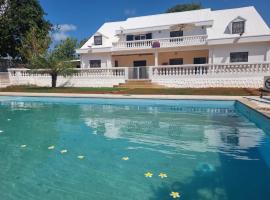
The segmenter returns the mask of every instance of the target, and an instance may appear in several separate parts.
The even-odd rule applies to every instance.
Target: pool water
[[[56,98],[4,97],[0,97],[0,200],[7,200],[110,200],[171,200],[170,192],[178,192],[182,200],[270,200],[270,153],[269,120],[239,103],[232,101],[198,101],[142,100]],[[144,177],[147,172],[153,173],[152,177]],[[159,173],[164,173],[168,177],[160,178]]]

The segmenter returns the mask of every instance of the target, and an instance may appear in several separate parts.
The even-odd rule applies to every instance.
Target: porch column
[[[270,47],[266,53],[266,56],[265,61],[270,62]]]
[[[158,64],[158,51],[156,49],[154,56],[155,54],[155,65],[157,68]]]
[[[209,63],[212,64],[214,63],[214,51],[211,47],[211,49],[209,49],[209,58],[208,56],[209,60]]]

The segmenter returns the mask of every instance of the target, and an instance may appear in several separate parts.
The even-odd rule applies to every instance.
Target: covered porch
[[[209,51],[210,50],[207,49],[203,50],[198,50],[182,51],[178,51],[160,52],[158,51],[142,53],[112,55],[112,63],[113,67],[136,67],[149,66],[153,66],[157,67],[158,66],[171,65],[202,64],[207,64],[208,62]]]
[[[150,79],[150,67],[166,66],[170,67],[171,66],[176,66],[196,64],[207,64],[208,60],[209,50],[201,50],[179,51],[160,52],[156,50],[154,52],[150,52],[137,54],[113,55],[112,58],[112,67],[127,67],[128,73],[128,79]]]

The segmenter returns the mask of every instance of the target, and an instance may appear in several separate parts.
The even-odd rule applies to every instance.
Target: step
[[[121,86],[118,85],[113,87],[122,88],[133,88],[131,89],[136,88],[165,88],[165,86],[155,85],[146,85],[148,86],[140,85],[131,85],[133,86],[129,85],[130,86],[125,85],[121,85]]]
[[[128,80],[124,83],[121,83],[117,85],[113,86],[115,87],[122,88],[164,88],[166,87],[155,83],[152,83],[151,80]]]
[[[152,81],[148,79],[130,79],[125,81],[127,84],[127,82],[134,83],[151,83]]]
[[[152,83],[133,83],[127,82],[129,83],[120,83],[120,85],[152,85]]]

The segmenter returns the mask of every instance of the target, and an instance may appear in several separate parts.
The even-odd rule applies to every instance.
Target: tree
[[[22,46],[22,42],[29,33],[33,27],[39,30],[38,39],[42,39],[46,38],[51,28],[51,24],[43,18],[45,14],[38,0],[0,0],[0,57],[5,57],[9,55],[14,58],[19,58],[26,62],[26,58],[21,54],[20,49]]]
[[[55,46],[55,50],[54,52],[58,58],[63,59],[70,59],[70,60],[75,58],[75,54],[76,52],[75,50],[77,46],[77,40],[73,38],[67,38],[66,40],[62,41],[58,44]]]
[[[48,34],[45,38],[42,34],[38,29],[38,28],[34,26],[30,30],[22,40],[21,45],[21,46],[18,50],[20,54],[26,61],[30,61],[32,58],[33,57],[46,53],[51,43],[51,39],[49,35]]]
[[[39,54],[32,57],[29,66],[32,70],[33,73],[40,73],[38,74],[46,73],[50,74],[51,78],[51,84],[53,88],[55,88],[57,84],[57,78],[59,75],[66,76],[70,75],[75,72],[73,65],[73,64],[69,61],[73,59],[75,50],[77,44],[75,39],[74,39],[69,38],[65,40],[60,42],[60,44],[56,45],[54,49],[44,54]]]
[[[189,3],[185,4],[178,4],[170,8],[166,11],[166,13],[181,12],[185,11],[196,10],[201,9],[203,8],[201,4],[202,3]]]
[[[81,48],[88,40],[88,38],[85,38],[81,40],[78,45],[78,48]]]

